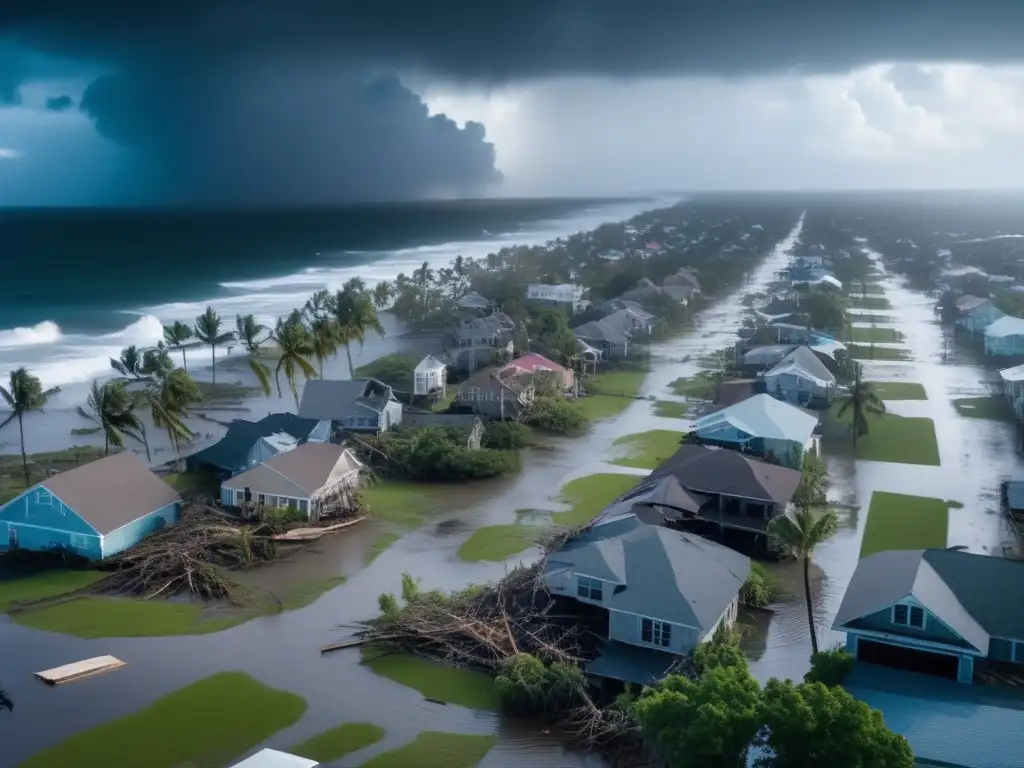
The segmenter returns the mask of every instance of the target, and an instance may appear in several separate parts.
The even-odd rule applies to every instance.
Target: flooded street
[[[494,714],[430,703],[418,693],[360,666],[357,649],[320,655],[318,648],[349,633],[342,625],[376,614],[379,593],[400,591],[401,573],[410,572],[427,588],[455,589],[501,577],[515,561],[532,559],[536,552],[527,551],[507,563],[464,563],[455,552],[472,530],[565,508],[554,499],[568,480],[598,472],[647,474],[608,463],[619,449],[611,445],[621,435],[656,429],[684,430],[688,421],[655,416],[650,400],[635,400],[616,418],[597,423],[584,438],[550,438],[543,446],[523,452],[524,471],[514,477],[435,491],[437,510],[422,527],[406,533],[367,566],[369,545],[386,527],[373,519],[317,543],[316,550],[247,574],[247,580],[264,588],[341,575],[349,580],[303,609],[260,618],[221,633],[182,637],[84,640],[20,627],[0,617],[0,647],[8,649],[0,679],[18,706],[15,715],[0,722],[5,764],[14,764],[78,731],[133,712],[162,695],[225,669],[247,672],[268,685],[304,696],[309,710],[297,724],[273,736],[265,745],[283,749],[345,721],[374,722],[388,729],[383,741],[333,764],[349,767],[412,739],[421,730],[498,734],[499,742],[480,765],[543,768],[604,765],[598,756],[573,754],[553,734]],[[905,338],[911,362],[865,363],[865,378],[916,381],[924,384],[929,400],[893,403],[894,413],[934,418],[942,463],[941,468],[854,460],[848,455],[828,456],[832,500],[841,507],[841,530],[815,552],[816,611],[823,647],[842,639],[828,629],[855,566],[871,491],[882,490],[959,500],[964,508],[950,510],[949,545],[962,544],[977,552],[999,552],[1010,537],[998,512],[998,481],[1022,469],[1009,424],[959,417],[950,403],[953,397],[986,393],[987,371],[964,355],[944,354],[943,332],[932,313],[933,301],[886,276],[881,282],[894,309],[886,311]],[[700,353],[732,345],[745,314],[743,295],[763,290],[786,264],[802,225],[802,220],[734,293],[695,316],[692,328],[678,338],[651,345],[651,371],[640,394],[670,400],[669,382],[698,372]],[[745,618],[754,628],[745,641],[756,677],[801,677],[808,667],[810,648],[799,563],[771,565],[789,593],[772,606],[775,611]],[[101,654],[113,654],[128,664],[118,672],[54,690],[32,678],[36,671]]]

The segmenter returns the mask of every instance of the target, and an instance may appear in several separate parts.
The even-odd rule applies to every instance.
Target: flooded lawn
[[[923,385],[915,382],[887,381],[872,381],[871,385],[876,395],[884,401],[911,400],[927,400],[927,393]]]
[[[872,495],[862,541],[860,556],[864,557],[883,550],[906,549],[944,548],[947,544],[948,518],[949,504],[946,500],[876,491]]]
[[[377,743],[384,738],[386,731],[379,726],[369,723],[346,723],[319,734],[287,750],[289,753],[323,763],[333,761]]]
[[[467,735],[428,731],[418,734],[415,740],[403,747],[379,755],[364,764],[364,768],[408,768],[415,765],[419,768],[472,768],[478,765],[495,744],[497,740],[492,736]]]
[[[654,470],[673,455],[679,448],[681,439],[685,433],[672,430],[651,430],[647,432],[627,435],[616,439],[613,445],[618,446],[623,450],[624,455],[611,461],[616,465]]]

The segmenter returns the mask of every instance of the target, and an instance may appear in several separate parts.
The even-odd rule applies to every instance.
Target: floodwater
[[[569,752],[553,733],[496,715],[429,703],[416,692],[378,676],[358,663],[358,650],[319,655],[318,648],[346,635],[345,625],[375,614],[378,593],[399,591],[403,571],[421,579],[425,588],[453,589],[501,577],[516,561],[534,556],[529,551],[507,563],[464,563],[455,551],[475,527],[514,522],[523,510],[558,510],[557,492],[566,481],[597,472],[644,473],[606,463],[617,454],[611,443],[621,435],[653,429],[686,429],[686,420],[656,417],[651,402],[637,399],[617,418],[597,424],[584,439],[553,438],[543,447],[524,452],[524,471],[515,477],[439,491],[437,509],[425,525],[406,534],[367,566],[366,548],[385,527],[371,520],[319,541],[313,551],[247,574],[249,580],[267,588],[345,573],[349,580],[303,609],[258,619],[221,633],[188,637],[83,640],[19,627],[0,617],[0,647],[5,650],[0,677],[18,708],[0,721],[4,760],[13,764],[76,732],[142,708],[156,698],[218,671],[246,671],[269,685],[304,696],[309,710],[298,724],[273,736],[264,746],[284,749],[314,734],[347,721],[372,721],[388,729],[383,742],[335,763],[339,766],[356,766],[375,753],[401,745],[423,729],[499,735],[499,742],[481,765],[549,768],[604,765],[600,757]],[[901,404],[893,410],[906,415],[929,415],[935,419],[943,467],[936,468],[854,461],[848,456],[828,456],[833,500],[842,507],[843,524],[838,534],[815,553],[815,612],[823,646],[841,639],[827,629],[855,566],[871,491],[877,489],[956,499],[965,507],[950,511],[950,544],[965,544],[973,551],[997,553],[1010,538],[997,512],[998,480],[1020,469],[1010,426],[956,416],[950,401],[955,396],[985,393],[986,371],[963,355],[943,354],[943,337],[926,296],[902,289],[894,278],[881,281],[895,309],[888,311],[913,353],[913,362],[867,364],[868,377],[921,381],[928,391],[928,402]],[[699,371],[699,353],[732,345],[745,313],[742,296],[764,289],[783,266],[802,227],[802,220],[735,293],[703,311],[683,336],[651,346],[652,371],[641,393],[669,400],[668,382]],[[745,641],[756,677],[800,677],[807,670],[810,648],[799,564],[772,565],[788,590],[769,613],[761,612],[745,617],[752,629]],[[53,690],[31,677],[39,670],[100,654],[112,654],[128,663],[119,671]]]

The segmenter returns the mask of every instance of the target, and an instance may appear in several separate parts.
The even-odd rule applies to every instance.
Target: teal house
[[[861,559],[847,589],[832,628],[847,633],[847,649],[861,662],[973,683],[977,672],[1024,674],[1024,566],[1024,561],[943,549],[883,551]]]
[[[180,516],[181,499],[174,489],[155,475],[139,457],[130,452],[121,452],[52,477],[28,489],[0,508],[0,550],[70,551],[92,560],[98,560],[111,556],[131,547],[147,535],[176,522]]]

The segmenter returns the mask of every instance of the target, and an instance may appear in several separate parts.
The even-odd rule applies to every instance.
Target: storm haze
[[[1024,168],[1015,150],[1024,127],[1024,70],[1018,69],[1024,5],[1007,2],[867,2],[858,4],[722,2],[591,3],[580,0],[486,4],[464,2],[416,3],[234,1],[153,3],[44,1],[0,9],[0,159],[0,204],[270,204],[492,195],[615,194],[661,189],[1013,186]]]

